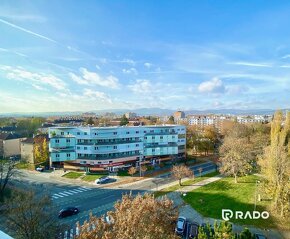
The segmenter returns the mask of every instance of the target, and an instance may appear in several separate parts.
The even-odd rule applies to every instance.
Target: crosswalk
[[[61,192],[55,193],[52,195],[52,199],[54,200],[68,196],[71,196],[76,194],[81,193],[92,190],[92,188],[90,188],[83,186],[85,187],[80,187],[68,190]]]

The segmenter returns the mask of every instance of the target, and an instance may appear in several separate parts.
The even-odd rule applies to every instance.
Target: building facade
[[[20,142],[27,138],[22,138],[18,135],[13,133],[0,133],[0,157],[2,158],[6,158],[12,156],[20,155],[21,153],[20,146]]]
[[[118,168],[133,166],[138,166],[140,162],[154,163],[175,158],[185,157],[186,147],[186,130],[185,126],[167,125],[162,126],[140,126],[118,127],[56,127],[50,128],[49,132],[50,144],[49,142],[50,161],[53,166],[67,164],[77,167],[88,167],[114,171]]]

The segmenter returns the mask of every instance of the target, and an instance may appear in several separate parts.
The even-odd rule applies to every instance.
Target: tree
[[[240,234],[238,238],[241,239],[255,239],[256,237],[250,232],[248,228],[244,228],[244,229]]]
[[[183,178],[188,177],[193,177],[194,175],[193,173],[187,166],[183,165],[176,165],[178,166],[173,166],[172,169],[172,175],[174,178],[179,180],[179,184],[180,186],[182,185],[181,182]]]
[[[38,197],[31,191],[28,192],[16,191],[11,199],[6,204],[6,212],[7,225],[9,229],[15,233],[15,238],[24,239],[38,239],[55,238],[55,236],[59,234],[62,226],[57,223],[59,222],[55,219],[57,212],[53,209],[51,200],[49,196],[44,196]]]
[[[161,199],[155,199],[153,195],[147,194],[143,195],[138,195],[134,197],[131,195],[123,195],[122,200],[115,203],[114,210],[107,213],[110,222],[106,222],[102,216],[98,218],[91,215],[89,220],[85,222],[82,226],[79,226],[80,230],[79,236],[77,236],[77,239],[140,239],[173,239],[178,238],[174,232],[175,222],[178,215],[178,211],[174,206],[173,201],[165,197]]]
[[[141,174],[144,175],[144,174],[147,170],[147,167],[144,165],[142,165],[141,168]]]
[[[2,200],[4,195],[4,192],[8,183],[12,177],[13,176],[15,175],[16,171],[15,165],[16,165],[14,160],[8,160],[0,159],[0,200]]]
[[[137,172],[135,171],[137,171],[135,167],[130,167],[128,171],[128,174],[132,176]]]
[[[261,168],[261,173],[265,176],[266,180],[264,187],[265,191],[273,200],[272,206],[273,212],[277,213],[282,217],[287,217],[289,214],[290,184],[289,178],[290,172],[290,112],[287,113],[286,119],[283,126],[283,115],[282,111],[277,111],[271,124],[271,141],[270,146],[266,147],[263,155],[258,162]]]
[[[46,138],[44,137],[39,137],[37,140],[35,137],[34,148],[34,157],[36,165],[38,163],[46,162],[49,158],[48,144]]]
[[[94,125],[94,121],[92,117],[90,117],[88,118],[86,123],[89,125]]]
[[[120,126],[123,126],[128,124],[129,122],[128,118],[124,115],[126,114],[124,114],[121,119],[120,124]]]
[[[174,118],[173,116],[170,116],[167,122],[167,124],[174,124],[175,123]]]
[[[239,175],[243,175],[247,173],[252,169],[251,160],[252,160],[251,153],[251,148],[247,139],[245,138],[236,138],[229,137],[225,138],[224,142],[220,149],[220,156],[221,154],[220,161],[221,163],[220,172],[225,174],[234,176],[235,180],[236,184],[237,182],[237,178]]]

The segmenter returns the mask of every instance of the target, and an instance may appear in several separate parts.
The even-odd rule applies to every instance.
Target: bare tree
[[[137,172],[136,168],[134,167],[130,167],[128,171],[128,174],[132,176]]]
[[[141,173],[144,177],[144,173],[147,171],[147,167],[144,165],[142,165],[141,168]]]
[[[15,165],[16,165],[14,160],[9,160],[1,159],[0,162],[0,199],[3,198],[5,189],[9,181],[16,172],[16,170]]]
[[[200,176],[200,178],[203,170],[203,169],[204,168],[200,167],[198,169]]]
[[[104,217],[96,217],[91,215],[89,220],[84,223],[80,228],[80,232],[77,239],[139,239],[173,239],[178,238],[174,233],[174,228],[178,213],[177,209],[174,208],[173,201],[166,198],[156,200],[153,195],[147,194],[143,195],[138,195],[134,197],[130,195],[124,195],[121,201],[119,201],[114,205],[115,210],[107,213],[110,222],[104,220]]]
[[[52,207],[52,203],[50,197],[45,195],[45,196],[38,197],[31,191],[27,192],[19,191],[15,191],[13,197],[9,201],[5,203],[7,224],[8,228],[15,233],[16,237],[22,239],[38,239],[55,238],[56,235],[59,234],[61,227],[56,219],[57,213]]]
[[[173,166],[172,171],[172,175],[174,178],[179,180],[179,185],[181,186],[182,184],[181,183],[182,179],[186,177],[190,177],[194,176],[193,172],[189,169],[190,168],[184,165],[176,165],[178,166]]]

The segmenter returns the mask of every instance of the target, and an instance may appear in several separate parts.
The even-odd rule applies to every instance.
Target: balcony
[[[136,157],[142,155],[139,153],[133,153],[135,154],[126,155],[122,155],[106,156],[99,156],[95,155],[83,156],[77,156],[77,159],[86,160],[107,160],[112,159],[123,158]]]
[[[107,142],[85,142],[87,143],[83,142],[78,142],[75,144],[80,145],[101,145],[99,146],[104,145],[113,145],[124,144],[139,143],[144,142],[140,140],[131,140],[129,141],[123,141]]]

